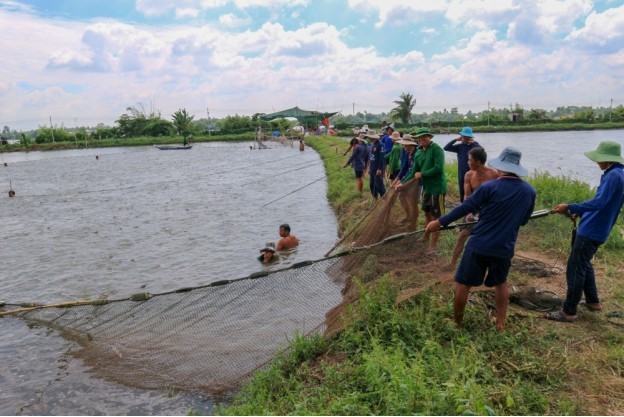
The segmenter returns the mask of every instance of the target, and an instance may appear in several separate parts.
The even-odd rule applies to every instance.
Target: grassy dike
[[[294,337],[289,352],[276,358],[267,369],[257,372],[228,406],[220,406],[214,411],[226,415],[403,415],[416,414],[439,415],[477,414],[488,415],[604,415],[624,413],[624,329],[608,322],[605,313],[579,312],[579,321],[573,324],[556,323],[539,318],[538,314],[509,307],[507,331],[500,333],[488,322],[484,305],[468,304],[464,329],[458,330],[452,322],[452,290],[437,286],[400,305],[396,303],[397,289],[387,274],[378,278],[376,286],[362,290],[361,300],[350,313],[355,318],[347,329],[329,339],[318,337]],[[329,137],[305,139],[322,156],[328,176],[328,197],[338,216],[341,229],[346,231],[372,205],[370,195],[358,196],[351,169],[341,169],[347,158],[341,156],[349,145],[342,140]],[[599,285],[606,311],[624,310],[624,242],[615,231],[607,243],[601,247],[595,261],[599,278]],[[562,216],[551,215],[531,222],[523,229],[518,245],[555,258],[565,257],[569,248],[571,222]],[[594,195],[588,185],[540,174],[528,180],[539,191],[536,209],[553,207],[557,202],[578,201]],[[441,256],[448,256],[457,236],[451,231],[442,233],[440,245]],[[454,183],[456,164],[447,167],[450,188]],[[449,200],[456,190],[449,189]],[[617,229],[624,225],[621,217]]]

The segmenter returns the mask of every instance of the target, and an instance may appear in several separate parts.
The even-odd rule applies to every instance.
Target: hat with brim
[[[621,154],[621,146],[619,143],[610,141],[604,141],[600,142],[596,150],[584,152],[585,156],[586,156],[591,160],[595,162],[613,162],[624,163],[624,159]]]
[[[459,134],[460,135],[465,137],[474,138],[474,136],[472,128],[466,126],[465,128],[464,126],[460,132],[458,132]]]
[[[380,136],[376,133],[372,131],[368,131],[364,136],[372,139],[379,139]]]
[[[494,168],[501,171],[508,172],[524,177],[528,176],[528,171],[525,167],[520,164],[522,153],[515,148],[511,147],[506,147],[497,158],[492,159],[489,161],[489,165]]]
[[[411,133],[411,134],[414,138],[418,138],[422,136],[429,135],[427,136],[433,137],[434,135],[430,130],[429,128],[423,127],[414,132]]]
[[[418,146],[418,144],[413,138],[410,134],[404,134],[402,139],[398,140],[397,143],[398,143],[405,146],[413,145],[411,146]]]
[[[267,243],[266,243],[264,248],[259,251],[262,253],[269,251],[267,252],[275,252],[275,244],[271,242]]]

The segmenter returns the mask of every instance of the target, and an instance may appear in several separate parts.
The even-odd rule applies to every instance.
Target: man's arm
[[[586,212],[601,210],[608,204],[612,195],[616,193],[621,193],[624,191],[618,185],[613,183],[612,179],[616,178],[612,176],[607,176],[602,187],[600,187],[594,198],[581,203],[569,204],[567,208],[571,214],[582,214]]]
[[[471,183],[471,179],[473,174],[473,171],[469,171],[465,174],[463,183],[464,191],[464,199],[468,197],[472,194],[473,191]]]
[[[456,142],[461,141],[461,137],[452,140],[444,146],[443,150],[446,151],[456,153],[458,153],[458,148],[459,147],[455,146]]]

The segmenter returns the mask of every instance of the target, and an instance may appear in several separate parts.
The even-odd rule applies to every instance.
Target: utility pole
[[[55,142],[53,129],[54,129],[52,124],[51,117],[50,115],[49,117],[51,128],[51,132],[53,144]]]
[[[209,127],[208,131],[209,137],[210,135],[210,118],[209,113],[210,115],[209,109],[207,106],[207,113],[209,126],[207,127]]]
[[[488,119],[487,119],[488,121],[488,126],[490,126],[490,101],[488,101],[488,117],[487,115]]]
[[[610,116],[609,120],[611,123],[612,119],[612,110],[613,100],[611,97],[610,104]]]

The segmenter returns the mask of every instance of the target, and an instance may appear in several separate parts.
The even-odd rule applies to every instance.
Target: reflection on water
[[[0,198],[0,216],[3,229],[3,273],[0,280],[3,290],[2,298],[9,302],[34,301],[46,303],[98,298],[125,298],[134,293],[146,291],[156,293],[206,284],[218,280],[238,278],[266,269],[255,259],[265,242],[279,239],[278,226],[288,222],[302,243],[297,250],[283,255],[279,262],[267,269],[282,269],[296,262],[320,258],[336,240],[336,221],[325,197],[327,184],[320,181],[272,204],[264,205],[324,176],[323,166],[317,154],[311,150],[304,152],[280,145],[264,150],[250,150],[247,144],[196,144],[191,151],[160,151],[150,147],[5,154],[0,181],[10,182],[17,195],[13,198]],[[21,319],[0,319],[0,391],[2,395],[1,414],[185,414],[190,407],[208,413],[212,404],[204,396],[135,390],[96,379],[76,360],[65,353],[74,346],[46,328],[28,328]]]

